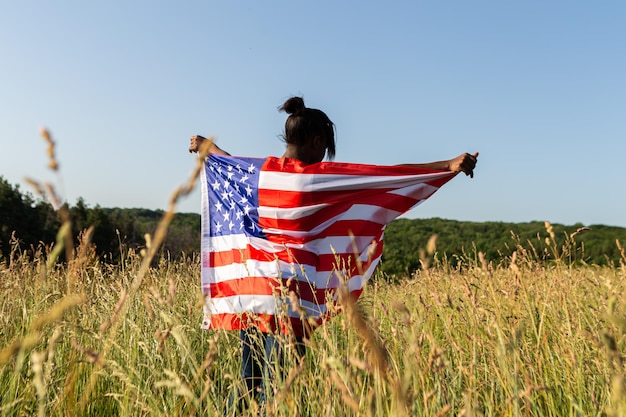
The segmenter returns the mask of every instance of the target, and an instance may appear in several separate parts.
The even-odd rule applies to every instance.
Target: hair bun
[[[291,97],[278,109],[291,115],[301,112],[305,109],[304,101],[302,97]]]

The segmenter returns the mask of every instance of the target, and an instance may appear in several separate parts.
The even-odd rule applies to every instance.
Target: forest
[[[570,247],[568,262],[613,266],[619,262],[620,252],[619,242],[626,243],[626,228],[601,225],[571,225],[551,224],[549,232],[544,221],[521,223],[455,221],[437,218],[423,219],[400,218],[388,225],[385,234],[385,247],[380,269],[388,277],[405,277],[422,268],[425,261],[446,262],[453,267],[460,258],[476,258],[480,252],[486,261],[497,263],[510,256],[519,246],[534,253],[538,260],[549,261],[555,252],[546,246],[545,240],[552,232],[558,244]],[[80,197],[74,205],[66,206],[71,219],[73,231],[77,241],[81,232],[90,226],[94,228],[92,242],[99,258],[105,263],[118,263],[121,255],[130,249],[141,250],[146,245],[145,234],[152,234],[163,215],[163,211],[137,208],[103,208],[97,205],[92,208]],[[56,238],[61,222],[57,213],[49,203],[11,184],[0,176],[0,259],[7,259],[11,252],[33,252],[38,249],[49,250]],[[200,246],[200,215],[195,213],[177,213],[169,228],[167,237],[162,248],[162,255],[172,259],[191,257],[198,254]],[[428,248],[428,243],[436,234],[436,246]]]

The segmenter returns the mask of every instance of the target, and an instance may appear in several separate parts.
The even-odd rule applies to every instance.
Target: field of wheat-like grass
[[[549,263],[536,261],[531,252],[521,250],[498,266],[466,258],[454,268],[441,261],[395,284],[377,276],[356,305],[345,305],[344,312],[317,330],[308,344],[306,360],[301,365],[288,358],[284,375],[277,379],[265,408],[267,415],[356,416],[435,416],[439,415],[488,416],[570,416],[623,415],[626,404],[624,393],[625,267],[572,266],[560,260]],[[238,335],[234,332],[200,330],[201,308],[198,260],[172,261],[160,258],[146,266],[144,254],[129,252],[120,265],[112,266],[100,263],[86,245],[78,246],[75,257],[66,263],[48,262],[45,253],[32,258],[15,251],[0,263],[0,416],[131,415],[225,415],[230,394],[237,391],[240,355]],[[254,403],[243,414],[256,415],[258,406]]]

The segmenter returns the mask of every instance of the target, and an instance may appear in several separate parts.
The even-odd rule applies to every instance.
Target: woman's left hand
[[[477,163],[478,152],[471,155],[467,153],[462,154],[455,158],[449,161],[449,170],[453,172],[462,172],[469,176],[473,179],[473,171]]]

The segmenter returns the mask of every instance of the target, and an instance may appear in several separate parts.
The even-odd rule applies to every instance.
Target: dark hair
[[[335,147],[334,124],[323,111],[316,109],[305,107],[303,98],[299,97],[291,97],[278,109],[290,114],[285,123],[285,132],[282,138],[286,143],[298,146],[303,145],[317,136],[326,139],[326,150],[329,161],[335,158]]]

